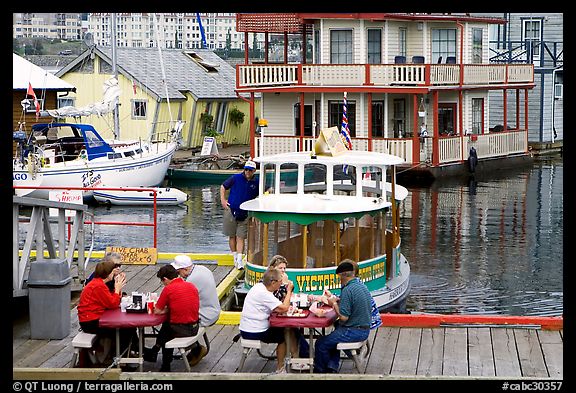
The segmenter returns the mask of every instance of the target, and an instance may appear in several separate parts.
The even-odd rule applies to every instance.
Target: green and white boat
[[[242,203],[241,208],[249,212],[249,227],[244,286],[245,291],[259,281],[273,255],[280,254],[287,258],[289,265],[286,273],[295,285],[295,293],[321,294],[325,288],[339,295],[341,282],[335,272],[340,261],[348,258],[358,262],[360,278],[370,290],[380,311],[404,312],[410,285],[410,265],[400,251],[399,222],[396,205],[408,195],[407,189],[395,183],[397,165],[404,163],[404,159],[392,155],[373,152],[349,150],[337,155],[315,155],[310,152],[287,153],[254,158],[260,165],[261,172],[258,198]],[[295,166],[298,170],[296,185],[288,185],[280,180],[282,168]],[[264,185],[269,173],[273,175],[272,192],[265,191],[271,184]]]

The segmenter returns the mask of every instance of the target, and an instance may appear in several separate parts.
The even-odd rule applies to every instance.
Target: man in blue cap
[[[335,328],[329,335],[321,337],[317,340],[315,349],[314,368],[314,373],[338,373],[340,358],[340,351],[336,349],[338,343],[347,342],[357,342],[366,340],[369,336],[371,320],[371,296],[367,287],[355,275],[354,266],[351,260],[346,259],[337,266],[336,273],[341,281],[341,294],[339,299],[335,296],[328,299],[329,305],[334,308],[339,320]]]
[[[233,175],[223,182],[220,188],[220,197],[222,206],[224,209],[224,217],[223,234],[229,237],[229,246],[234,258],[234,264],[237,269],[244,269],[243,263],[244,241],[246,239],[248,227],[247,222],[248,212],[239,208],[243,202],[256,198],[258,195],[258,176],[255,175],[256,165],[254,161],[248,160],[244,166],[243,172]],[[226,198],[226,191],[229,190],[228,200]]]

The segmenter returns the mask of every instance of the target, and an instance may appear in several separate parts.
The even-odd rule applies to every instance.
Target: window
[[[384,101],[372,101],[372,137],[384,137]]]
[[[482,37],[483,33],[482,29],[474,28],[472,31],[472,64],[482,64]]]
[[[472,98],[472,134],[483,134],[484,112],[484,99],[480,98]]]
[[[75,104],[75,98],[67,97],[58,97],[57,102],[57,108],[60,108],[68,106],[74,106]]]
[[[352,30],[332,30],[330,33],[331,37],[330,46],[330,64],[353,64],[352,53]]]
[[[432,59],[437,59],[441,56],[445,59],[448,57],[456,57],[456,29],[432,29]]]
[[[406,50],[407,43],[406,45],[407,37],[407,32],[406,28],[402,27],[403,28],[399,28],[398,45],[399,45],[398,50],[398,55],[406,57],[407,49]]]
[[[132,105],[132,118],[135,119],[146,119],[147,113],[147,101],[145,100],[133,100],[131,101]]]
[[[35,103],[33,98],[29,98],[25,100],[27,100],[28,104],[26,111],[26,113],[34,113],[36,112],[36,108]],[[44,110],[44,99],[38,98],[37,100],[39,104],[39,107],[41,111]]]
[[[542,38],[542,21],[538,19],[527,19],[522,21],[522,40],[525,41],[528,46],[527,49],[528,53],[532,53],[532,61],[540,61],[540,42]]]
[[[439,132],[440,136],[450,136],[455,135],[456,113],[456,103],[440,103],[438,106],[438,118]]]
[[[328,127],[337,126],[339,130],[341,129],[343,110],[343,100],[337,101],[328,101],[328,118],[329,122]],[[351,137],[356,137],[355,120],[356,117],[355,112],[355,101],[347,100],[347,109],[348,125]]]
[[[368,41],[367,50],[368,48],[367,58],[368,64],[381,64],[381,50],[382,46],[381,39],[381,29],[368,29]]]
[[[216,118],[214,122],[215,126],[215,128],[218,132],[222,133],[224,132],[224,128],[225,122],[227,118],[227,113],[228,103],[226,102],[221,102],[217,104]]]

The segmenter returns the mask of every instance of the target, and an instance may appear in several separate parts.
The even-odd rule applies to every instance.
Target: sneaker
[[[203,357],[205,357],[208,352],[207,348],[201,345],[200,346],[200,353],[196,356],[189,354],[188,354],[187,358],[190,366],[192,367],[198,364]]]
[[[286,374],[287,372],[285,367],[283,366],[282,368],[278,369],[271,374]]]
[[[156,362],[157,358],[158,352],[156,351],[152,348],[147,348],[145,347],[143,351],[143,360],[145,361],[152,362]]]

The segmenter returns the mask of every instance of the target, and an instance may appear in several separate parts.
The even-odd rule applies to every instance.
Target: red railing
[[[13,186],[14,189],[30,189],[34,190],[38,189],[57,190],[65,190],[98,191],[102,190],[113,191],[149,191],[153,192],[153,222],[140,222],[118,221],[92,221],[86,220],[83,224],[112,225],[123,225],[142,226],[153,227],[153,247],[157,249],[157,192],[155,188],[133,187],[125,187],[121,188],[117,187],[62,187],[40,186]]]

